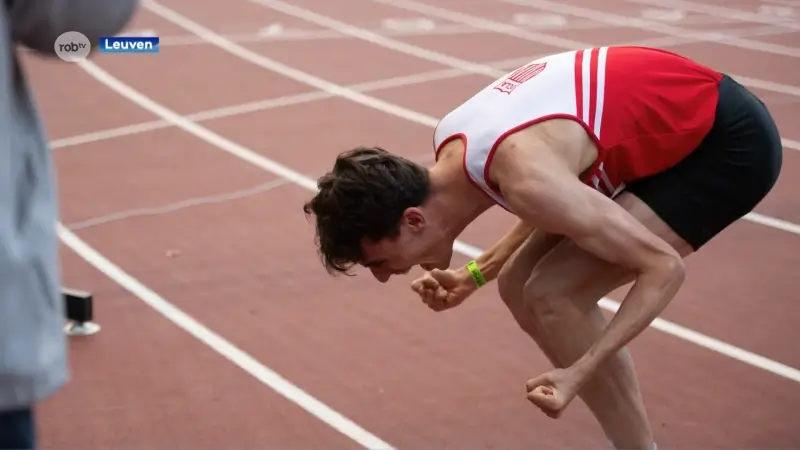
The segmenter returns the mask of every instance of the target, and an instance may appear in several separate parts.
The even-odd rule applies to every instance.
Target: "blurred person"
[[[0,149],[0,449],[36,449],[35,406],[65,385],[69,377],[66,340],[63,330],[65,320],[62,299],[56,222],[58,217],[58,206],[54,168],[47,139],[18,54],[19,45],[46,57],[55,57],[55,41],[63,32],[76,31],[85,34],[95,46],[100,36],[117,34],[132,17],[137,6],[137,0],[5,0],[5,8],[0,21]]]

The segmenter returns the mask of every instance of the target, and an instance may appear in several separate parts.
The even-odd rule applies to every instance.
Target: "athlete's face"
[[[361,244],[365,259],[363,264],[370,269],[374,277],[382,282],[387,282],[392,275],[407,274],[414,266],[419,265],[426,270],[430,270],[434,268],[445,269],[449,267],[452,256],[453,239],[447,239],[437,226],[428,220],[421,208],[408,208],[401,219],[398,236],[374,242],[366,240]]]

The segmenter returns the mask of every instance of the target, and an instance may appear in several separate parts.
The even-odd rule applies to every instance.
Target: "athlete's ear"
[[[403,219],[411,231],[415,232],[419,232],[423,231],[426,225],[426,219],[424,214],[421,208],[415,207],[410,207],[405,210],[403,214]]]

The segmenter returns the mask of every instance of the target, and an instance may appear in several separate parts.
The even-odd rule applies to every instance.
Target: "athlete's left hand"
[[[542,410],[549,417],[555,419],[559,418],[568,405],[575,397],[580,389],[581,381],[575,371],[569,368],[565,369],[555,369],[540,376],[529,380],[526,384],[527,394],[527,399]]]

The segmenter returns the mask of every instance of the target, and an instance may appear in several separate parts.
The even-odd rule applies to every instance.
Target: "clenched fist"
[[[441,311],[452,308],[460,304],[477,289],[477,285],[472,278],[469,272],[464,268],[452,270],[440,270],[436,269],[427,272],[421,277],[413,281],[411,285],[411,289],[418,294],[424,303],[430,308],[435,311]]]
[[[540,376],[530,380],[526,383],[527,399],[548,416],[555,419],[560,417],[568,405],[576,396],[581,384],[581,380],[572,367],[567,369],[555,369]]]

